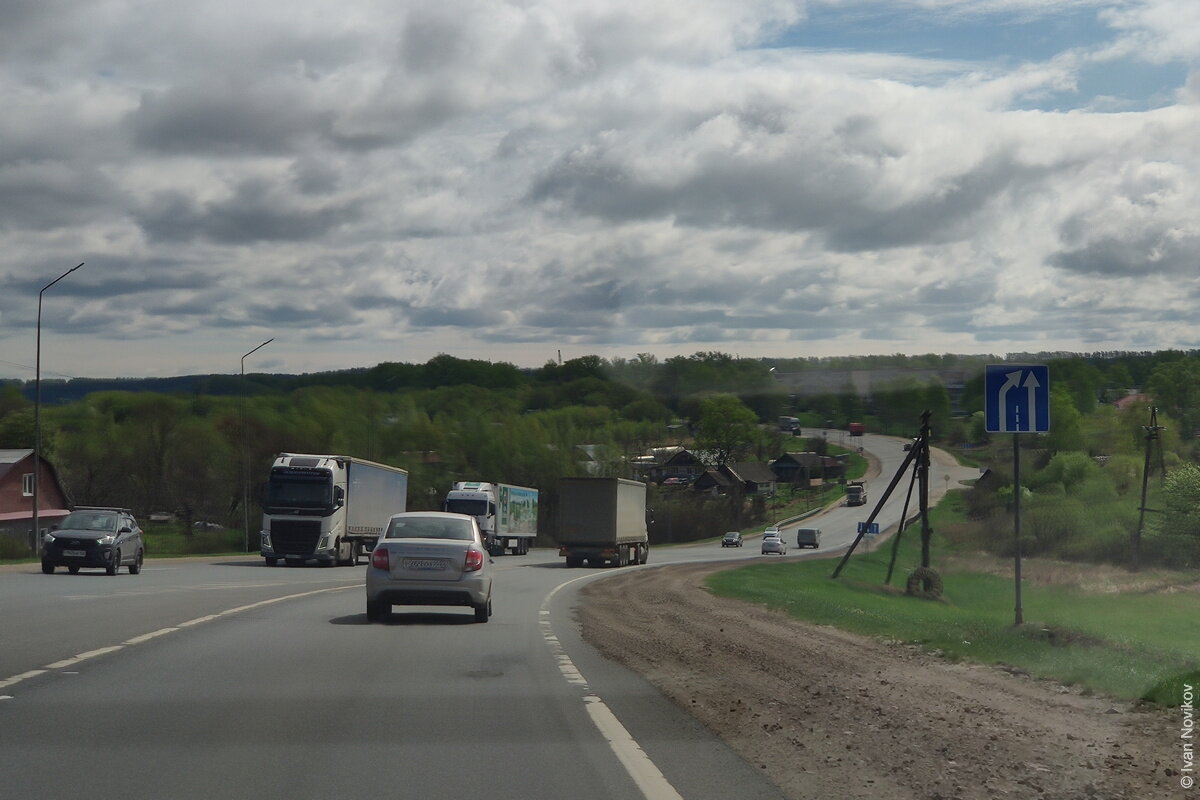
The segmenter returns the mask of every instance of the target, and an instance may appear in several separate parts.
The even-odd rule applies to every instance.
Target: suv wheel
[[[41,567],[43,574],[53,574],[55,570],[55,565],[51,563],[46,561],[42,561]]]
[[[144,558],[143,551],[139,550],[134,563],[129,565],[129,573],[133,575],[139,574],[141,570]]]
[[[112,576],[118,573],[121,563],[121,554],[119,550],[114,553],[112,561],[106,568],[106,574]]]

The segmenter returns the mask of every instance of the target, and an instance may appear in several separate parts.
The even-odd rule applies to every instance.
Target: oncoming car
[[[368,620],[377,621],[389,616],[392,604],[469,606],[473,608],[476,622],[487,622],[492,612],[492,558],[488,555],[477,521],[472,516],[441,512],[407,512],[392,516],[372,552],[366,576],[366,612]]]
[[[62,520],[57,529],[43,537],[42,573],[52,574],[57,566],[65,566],[71,574],[77,574],[81,568],[102,568],[110,575],[116,575],[121,566],[127,566],[130,574],[139,574],[144,560],[144,543],[141,530],[129,509],[104,507],[78,507]]]
[[[721,543],[722,547],[739,547],[743,546],[743,538],[740,532],[735,531],[731,531],[724,534]]]

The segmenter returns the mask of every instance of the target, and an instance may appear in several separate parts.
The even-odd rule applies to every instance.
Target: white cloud
[[[1076,92],[1087,65],[1117,58],[1192,65],[1197,48],[1194,4],[1166,2],[816,2],[541,2],[351,3],[309,1],[228,11],[226,4],[84,4],[74,16],[48,5],[19,2],[0,12],[0,141],[0,344],[15,353],[28,349],[31,295],[80,259],[90,265],[54,290],[45,324],[61,373],[104,375],[223,369],[246,340],[272,335],[280,369],[328,369],[388,359],[423,360],[439,352],[539,365],[561,344],[600,354],[720,349],[752,354],[815,355],[876,349],[995,351],[1065,347],[1177,346],[1200,339],[1186,307],[1200,289],[1189,259],[1199,237],[1196,79],[1175,88],[1179,101],[1153,111],[1099,112],[1105,101],[1081,97],[1078,111],[1027,111],[1032,100]],[[1111,29],[1108,38],[1066,42],[1046,59],[934,57],[918,48],[761,48],[827,8],[937,13],[948,35],[977,19],[1043,21],[1049,39],[1063,15],[1093,15]]]

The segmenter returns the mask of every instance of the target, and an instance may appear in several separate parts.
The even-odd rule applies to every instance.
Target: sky
[[[313,372],[451,356],[531,366],[593,354],[609,358],[719,351],[745,357],[1187,349],[1200,347],[1200,1],[1180,0],[558,0],[326,1],[7,0],[0,5],[0,351],[0,378],[33,379],[40,294],[42,377],[131,377],[240,372],[244,353],[246,372]]]

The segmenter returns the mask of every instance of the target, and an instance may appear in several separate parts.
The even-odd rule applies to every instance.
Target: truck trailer
[[[465,481],[454,483],[441,506],[443,511],[465,514],[476,517],[488,550],[492,556],[500,556],[507,550],[514,555],[525,555],[536,539],[538,518],[538,489],[497,483]]]
[[[849,434],[852,436],[862,436],[865,432],[865,424],[861,422],[850,422],[848,426]]]
[[[557,539],[567,567],[580,567],[586,561],[591,567],[606,563],[616,566],[647,563],[649,550],[647,526],[646,485],[640,482],[616,478],[563,478],[559,483]]]
[[[391,515],[406,511],[408,474],[405,470],[348,456],[281,453],[277,456],[262,495],[263,517],[260,548],[267,565],[272,566],[282,559],[290,563],[315,561],[324,565],[357,565],[360,555],[373,549]]]

